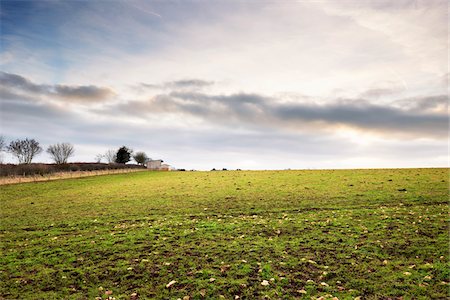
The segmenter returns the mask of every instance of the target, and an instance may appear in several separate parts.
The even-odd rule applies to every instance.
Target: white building
[[[158,159],[160,160],[158,160],[151,160],[147,162],[147,169],[157,171],[168,171],[171,169],[169,164],[163,164],[163,160]]]
[[[170,169],[170,165],[168,164],[161,164],[160,170],[165,171],[169,171]]]

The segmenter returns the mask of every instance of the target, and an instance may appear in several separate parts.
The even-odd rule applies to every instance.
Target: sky
[[[96,155],[124,145],[136,151],[144,151],[152,159],[162,159],[176,168],[207,170],[214,168],[243,169],[316,169],[351,168],[448,167],[449,116],[448,111],[448,72],[449,6],[447,0],[399,1],[296,1],[292,0],[268,1],[2,1],[0,5],[0,132],[8,142],[20,138],[34,138],[45,148],[54,143],[69,142],[75,146],[75,155],[70,161],[94,161]],[[35,162],[50,162],[50,158],[45,152],[36,157]],[[4,162],[14,162],[13,156],[3,153]]]

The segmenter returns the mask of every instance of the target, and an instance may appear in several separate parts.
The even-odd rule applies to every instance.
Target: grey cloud
[[[69,138],[71,143],[75,145],[77,152],[75,160],[92,161],[96,153],[125,144],[136,149],[141,149],[145,151],[152,157],[160,157],[178,167],[211,169],[212,167],[245,168],[242,163],[231,158],[239,154],[250,159],[265,160],[271,156],[271,162],[275,165],[264,164],[265,168],[282,168],[293,167],[292,158],[301,161],[300,157],[325,157],[331,154],[352,155],[355,151],[356,147],[345,147],[349,142],[328,136],[319,136],[312,134],[288,133],[276,130],[252,131],[236,131],[225,128],[172,128],[168,126],[155,128],[150,124],[143,126],[139,124],[118,122],[113,119],[107,119],[100,121],[68,111],[60,110],[54,106],[35,103],[21,102],[7,102],[3,104],[2,111],[5,115],[4,120],[9,138],[32,136],[45,145]],[[83,147],[88,148],[95,144],[98,150],[90,152],[89,156],[78,156]],[[136,139],[128,133],[132,132],[137,136],[147,136],[151,133],[151,143],[146,139]],[[30,126],[30,122],[40,124],[38,132],[34,127]],[[221,158],[214,157],[218,152],[222,153]],[[204,159],[203,167],[198,164]],[[333,151],[333,146],[340,148]],[[277,162],[285,164],[277,166]],[[37,159],[44,159],[44,155]],[[113,131],[114,135],[108,134]],[[287,156],[291,157],[288,162]],[[302,166],[301,162],[297,167]]]
[[[19,75],[4,72],[0,72],[0,89],[3,96],[7,96],[11,99],[15,99],[20,98],[24,100],[36,99],[36,97],[47,96],[57,99],[69,99],[77,102],[90,101],[103,101],[114,95],[114,92],[108,88],[93,86],[95,85],[81,86],[58,85],[36,84],[26,78]]]
[[[448,114],[423,109],[443,102],[446,96],[442,95],[430,97],[415,98],[412,104],[405,108],[376,105],[364,100],[339,100],[326,105],[299,103],[281,103],[274,99],[255,94],[211,95],[189,92],[173,92],[169,94],[158,95],[145,102],[133,101],[121,105],[119,109],[124,110],[136,116],[140,115],[144,117],[148,114],[171,114],[193,116],[212,123],[218,123],[228,126],[240,125],[253,128],[262,127],[288,128],[296,130],[317,130],[331,128],[335,126],[346,126],[367,131],[372,131],[387,135],[405,134],[416,137],[437,136],[447,136]]]
[[[173,92],[168,94],[161,94],[153,97],[147,101],[131,101],[107,108],[110,113],[115,115],[120,111],[130,114],[136,117],[141,117],[145,119],[148,115],[163,114],[191,115],[215,123],[223,123],[228,126],[243,122],[248,126],[248,122],[253,120],[255,126],[260,126],[261,122],[264,118],[264,113],[268,108],[265,102],[269,102],[269,98],[254,94],[218,95],[209,95],[201,93],[189,92]]]
[[[173,92],[168,95],[170,96],[187,100],[194,100],[204,102],[202,103],[212,102],[228,104],[262,104],[271,99],[257,94],[249,94],[243,93],[228,95],[210,95],[201,93],[187,92]]]
[[[50,122],[68,120],[69,115],[71,114],[66,111],[53,105],[48,104],[36,103],[21,102],[15,101],[13,102],[9,101],[5,101],[1,103],[1,107],[2,119],[7,123],[13,122],[14,119],[19,120],[24,123],[22,125],[28,124],[25,126],[34,129],[36,129],[29,124],[35,124],[34,121],[39,121],[46,120]]]
[[[2,101],[15,100],[31,102],[36,102],[39,100],[34,97],[22,94],[18,94],[10,90],[0,86],[0,98]]]
[[[155,84],[144,83],[140,83],[139,87],[147,88],[152,89],[159,89],[163,86]]]
[[[447,135],[447,130],[446,125],[448,121],[448,116],[428,113],[421,113],[412,109],[407,111],[392,107],[386,107],[370,104],[366,102],[359,102],[355,103],[337,104],[323,106],[299,105],[291,105],[280,107],[276,110],[276,115],[281,119],[303,122],[307,121],[314,122],[323,122],[327,124],[334,124],[345,125],[371,131],[379,131],[383,133],[411,133],[415,135]]]
[[[124,144],[137,149],[146,151],[151,157],[162,158],[177,167],[210,169],[214,167],[241,168],[283,168],[348,167],[344,160],[356,157],[381,157],[391,159],[395,166],[430,166],[433,157],[446,157],[447,145],[445,141],[415,140],[382,140],[366,146],[358,144],[330,133],[318,134],[316,130],[290,131],[280,127],[298,121],[296,110],[282,122],[278,114],[287,114],[280,108],[298,109],[298,105],[278,104],[272,103],[273,99],[250,94],[222,95],[213,96],[191,93],[174,93],[174,95],[161,95],[147,102],[130,103],[126,112],[135,115],[143,111],[158,116],[164,113],[180,113],[199,116],[211,123],[218,122],[227,123],[231,117],[245,125],[241,127],[212,126],[173,127],[168,123],[149,122],[144,126],[139,123],[120,121],[114,117],[101,119],[92,118],[93,109],[88,114],[75,112],[50,103],[36,103],[13,101],[2,101],[0,110],[2,125],[9,139],[20,137],[33,136],[44,145],[68,139],[75,145],[77,153],[74,161],[92,161],[95,154]],[[364,109],[366,102],[346,101],[344,107],[359,106],[354,112]],[[240,105],[259,107],[261,114],[253,114],[251,110],[241,110],[233,108]],[[325,105],[322,112],[314,116],[313,121],[324,115],[327,107],[332,112],[331,105]],[[263,113],[273,123],[261,121]],[[179,103],[200,108],[189,110]],[[214,116],[212,106],[221,107]],[[148,136],[152,138],[136,139],[135,136]],[[29,124],[39,124],[39,131]],[[342,112],[341,119],[348,112]],[[38,160],[46,159],[44,154]],[[251,123],[256,127],[252,131]]]
[[[375,157],[388,160],[378,167],[442,166],[442,162],[433,162],[432,158],[447,156],[447,141],[411,140],[387,140],[364,146],[359,145],[349,140],[328,134],[290,132],[274,129],[255,131],[210,127],[176,128],[155,126],[150,123],[146,125],[122,122],[112,119],[97,120],[68,111],[59,111],[53,107],[24,102],[12,102],[2,107],[4,129],[8,140],[20,137],[34,137],[44,145],[67,140],[74,144],[76,149],[75,161],[92,161],[97,153],[101,153],[110,148],[115,148],[124,144],[133,148],[145,151],[153,158],[161,158],[176,167],[190,169],[233,168],[268,169],[297,168],[324,168],[355,167],[345,161],[355,157],[361,159]],[[38,162],[47,159],[45,154],[38,157]],[[38,132],[30,123],[40,124]],[[358,167],[374,167],[369,162]],[[150,136],[151,138],[136,139],[135,136]],[[109,132],[116,132],[112,136]]]
[[[184,80],[180,80],[169,82],[166,83],[167,86],[175,88],[195,87],[203,87],[212,85],[215,82],[196,79],[186,79]]]
[[[378,88],[370,89],[366,91],[359,96],[362,98],[378,98],[384,96],[394,95],[399,93],[403,90],[397,87],[395,88]]]
[[[54,93],[58,96],[66,98],[75,99],[98,100],[103,100],[113,95],[113,93],[110,89],[104,88],[99,87],[91,85],[87,86],[75,86],[59,85],[54,86]]]
[[[50,86],[48,85],[38,85],[33,83],[29,80],[19,75],[3,72],[0,71],[0,83],[1,87],[8,88],[13,88],[32,93],[45,93],[49,90]]]
[[[141,82],[140,87],[152,89],[161,89],[182,90],[195,90],[210,86],[214,84],[214,81],[209,81],[198,79],[181,79],[183,80],[170,81],[159,84],[142,83]]]
[[[422,110],[437,109],[442,109],[444,113],[448,111],[448,100],[449,100],[447,95],[441,95],[439,96],[435,96],[418,99],[418,101],[416,101],[416,109]]]
[[[405,107],[409,109],[422,112],[429,111],[435,111],[445,114],[448,112],[448,95],[436,95],[434,96],[425,97],[419,98],[411,98],[399,100],[393,103],[401,107]]]

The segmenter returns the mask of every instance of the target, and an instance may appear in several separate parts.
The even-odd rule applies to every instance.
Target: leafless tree
[[[139,164],[144,165],[149,159],[145,152],[137,152],[133,155],[133,159]]]
[[[27,138],[23,140],[18,139],[14,141],[11,141],[7,147],[7,151],[17,158],[20,164],[26,163],[24,164],[30,164],[33,158],[37,155],[41,153],[43,149],[36,140]]]
[[[74,147],[72,144],[68,143],[56,143],[58,144],[50,145],[47,149],[47,153],[52,157],[53,161],[57,164],[63,164],[67,163],[68,158],[74,155]]]
[[[3,152],[5,151],[6,147],[6,141],[3,135],[0,135],[0,164],[4,163],[3,162]]]
[[[0,135],[0,152],[3,152],[5,150],[6,146],[6,141],[3,135]]]
[[[116,162],[117,152],[117,150],[112,149],[105,151],[104,158],[106,159],[107,163],[111,164]]]
[[[98,154],[95,156],[95,160],[97,163],[101,163],[102,159],[104,158],[104,154]]]

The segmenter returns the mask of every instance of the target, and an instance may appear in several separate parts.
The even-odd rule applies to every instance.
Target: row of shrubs
[[[117,164],[95,163],[78,163],[56,164],[48,164],[34,163],[32,164],[0,164],[0,177],[13,176],[22,176],[43,175],[61,172],[84,171],[110,170],[123,169],[141,169],[146,168],[142,165],[130,164]]]

